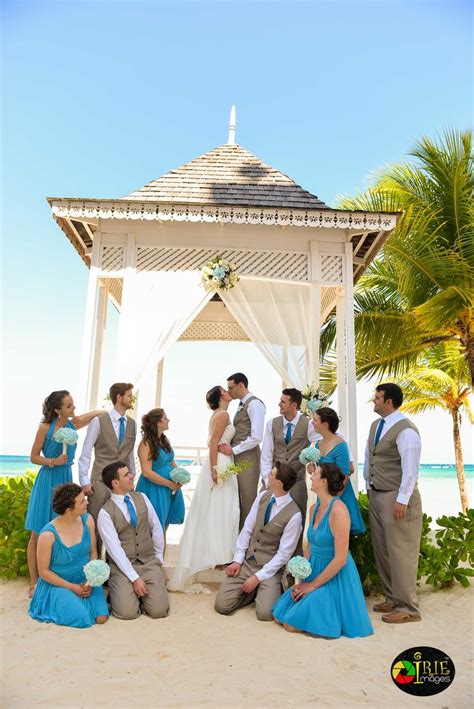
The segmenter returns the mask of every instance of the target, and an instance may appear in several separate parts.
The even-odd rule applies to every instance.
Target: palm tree
[[[448,412],[452,419],[454,448],[462,511],[466,513],[468,505],[460,432],[461,419],[462,413],[466,414],[470,422],[474,425],[474,413],[470,405],[469,399],[472,389],[469,383],[469,374],[466,362],[459,354],[456,346],[451,343],[434,346],[424,358],[424,363],[398,380],[398,384],[403,388],[405,400],[401,410],[413,413],[421,413],[429,409],[440,408]]]
[[[389,166],[377,176],[372,187],[365,194],[339,200],[339,206],[346,209],[402,211],[396,229],[380,254],[360,280],[355,291],[355,325],[359,375],[398,375],[420,364],[427,349],[438,343],[454,343],[467,364],[472,385],[474,381],[474,210],[472,196],[474,184],[471,149],[472,134],[453,131],[445,133],[444,141],[437,142],[424,138],[416,144],[411,154],[418,163]],[[322,355],[331,349],[335,335],[334,314],[324,326],[322,336]]]

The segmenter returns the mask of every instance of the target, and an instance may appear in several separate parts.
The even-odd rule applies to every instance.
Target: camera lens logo
[[[452,684],[455,674],[454,664],[449,656],[439,649],[428,647],[416,647],[405,650],[393,660],[391,667],[391,674],[394,684],[403,691],[414,696],[430,696],[442,692]]]

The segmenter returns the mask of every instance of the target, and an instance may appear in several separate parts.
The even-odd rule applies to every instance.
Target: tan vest
[[[278,461],[287,463],[297,470],[299,479],[305,476],[305,466],[300,463],[299,456],[302,450],[310,445],[308,437],[308,421],[305,416],[300,416],[299,420],[295,427],[292,427],[292,438],[287,446],[284,436],[284,417],[278,416],[272,420],[272,429],[274,445],[273,461],[273,465]]]
[[[134,503],[137,514],[137,526],[134,528],[126,519],[121,511],[111,498],[103,505],[103,509],[108,513],[113,523],[116,530],[122,547],[129,561],[133,564],[138,562],[144,564],[156,558],[155,555],[152,536],[149,525],[147,507],[142,495],[133,491],[129,493]],[[115,566],[113,561],[107,554],[107,560],[110,565]]]
[[[401,460],[399,452],[396,444],[396,439],[399,433],[404,429],[411,428],[418,434],[417,429],[409,419],[404,418],[392,426],[380,439],[375,447],[375,433],[381,419],[374,421],[371,427],[368,440],[369,456],[369,482],[371,486],[377,490],[384,491],[394,491],[399,489],[402,477]]]
[[[262,566],[275,556],[278,550],[282,535],[286,526],[295,513],[300,511],[299,507],[293,500],[274,516],[272,520],[265,525],[264,520],[266,509],[272,495],[272,491],[266,491],[262,496],[259,503],[256,522],[251,536],[246,554],[247,559],[254,556],[258,564]]]
[[[91,481],[102,480],[102,471],[108,464],[116,462],[120,460],[127,462],[134,448],[136,435],[136,422],[131,418],[126,416],[126,424],[125,435],[120,445],[110,417],[109,413],[105,413],[99,416],[99,421],[100,431],[94,447],[94,462],[91,475]]]
[[[259,398],[254,396],[250,396],[241,409],[237,411],[232,422],[235,428],[235,433],[232,440],[232,446],[235,446],[249,437],[251,433],[251,421],[248,412],[248,405],[254,400]],[[236,459],[243,458],[252,461],[256,465],[258,465],[260,460],[260,446],[257,445],[252,449],[246,451],[236,456]]]

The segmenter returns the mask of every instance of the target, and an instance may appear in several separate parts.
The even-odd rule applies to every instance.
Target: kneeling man
[[[302,515],[298,505],[294,502],[289,493],[297,478],[297,472],[287,464],[277,461],[268,479],[268,488],[257,496],[245,521],[244,526],[237,540],[233,563],[226,568],[227,577],[218,591],[215,602],[215,611],[227,615],[255,601],[257,618],[264,621],[272,620],[272,607],[282,593],[281,580],[284,567],[293,554],[303,529]]]
[[[113,615],[119,619],[128,620],[137,618],[141,612],[153,618],[165,617],[168,613],[169,607],[168,596],[162,571],[164,544],[163,530],[156,514],[146,494],[134,492],[133,475],[123,461],[118,461],[105,467],[102,473],[103,482],[111,491],[111,497],[102,507],[98,515],[98,530],[106,549],[106,557],[111,569],[109,581],[109,598]]]

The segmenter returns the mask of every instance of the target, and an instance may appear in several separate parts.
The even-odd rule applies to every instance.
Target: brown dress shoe
[[[405,611],[399,610],[395,610],[381,617],[383,622],[394,624],[400,624],[410,622],[417,622],[421,621],[421,617],[419,614],[415,615],[411,615]]]
[[[388,601],[386,601],[374,605],[373,607],[373,611],[381,613],[390,613],[390,612],[395,610],[395,606],[392,602]]]

